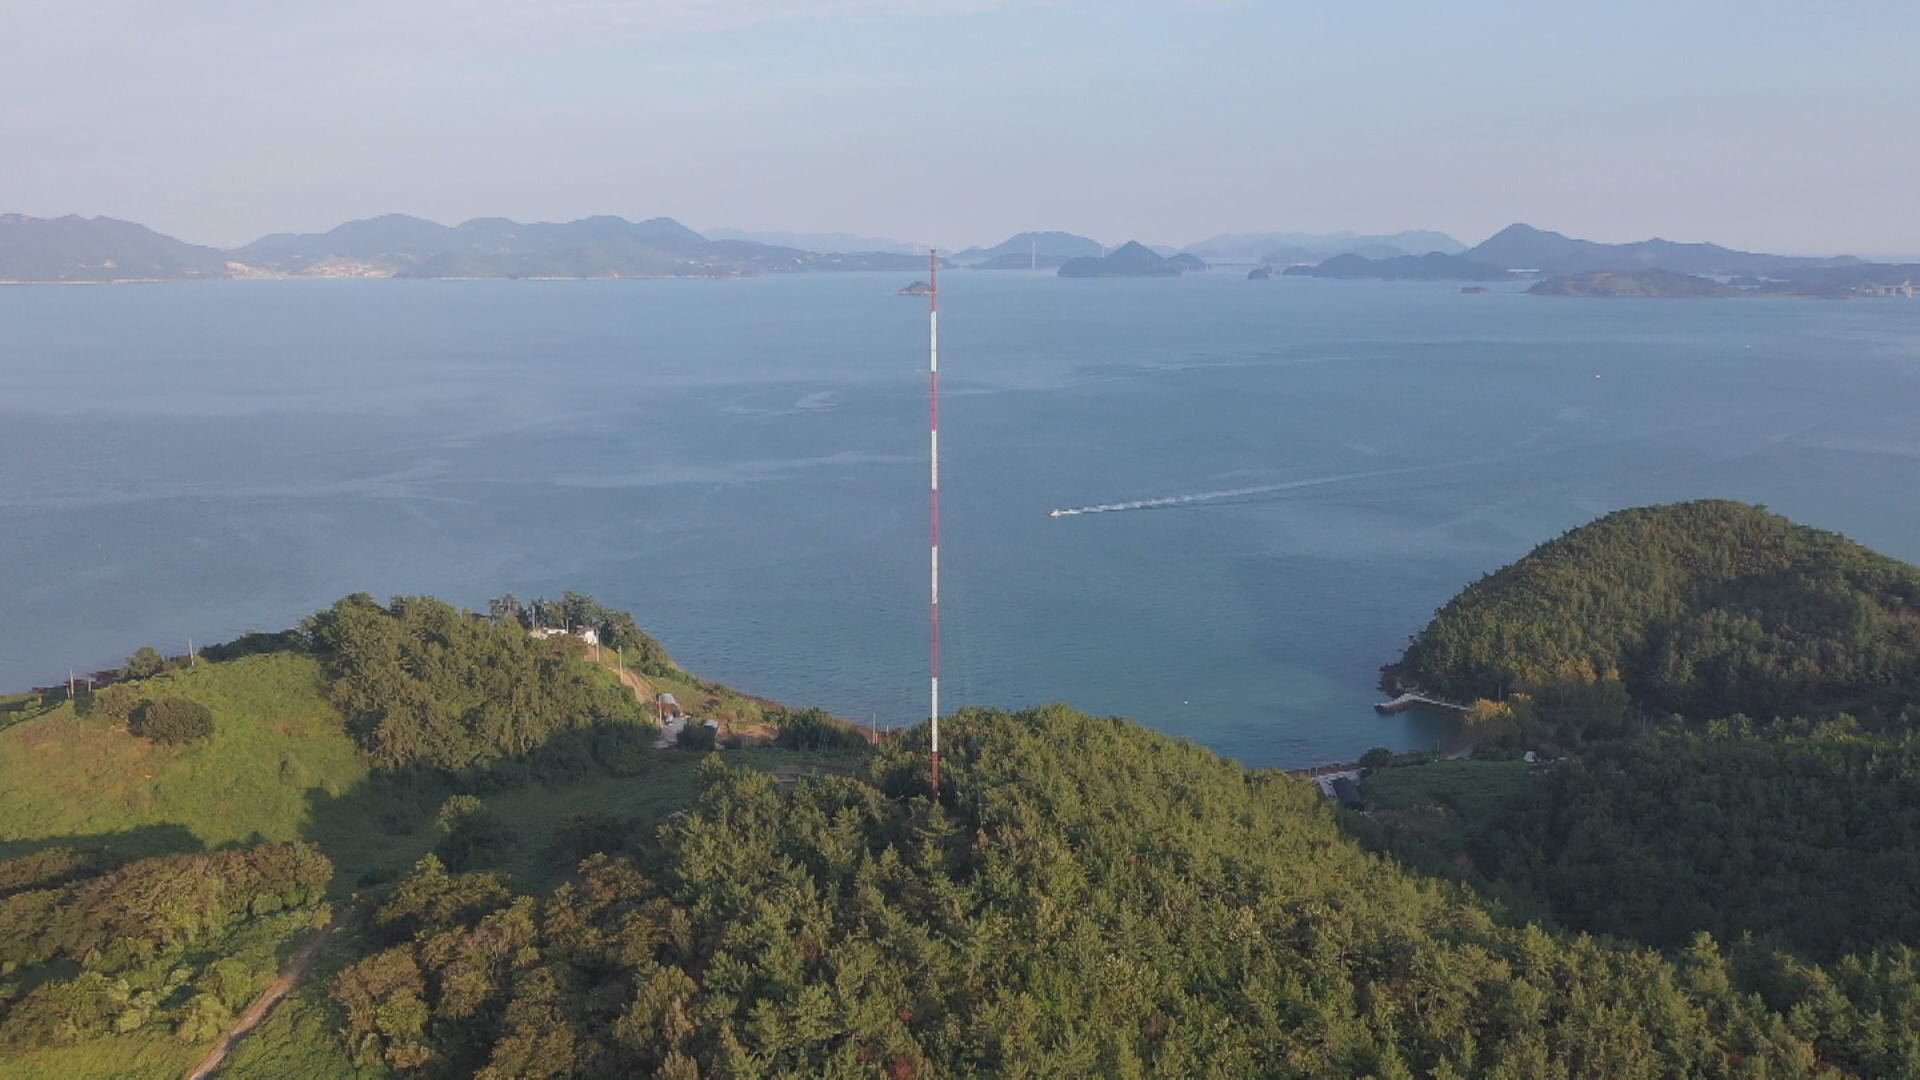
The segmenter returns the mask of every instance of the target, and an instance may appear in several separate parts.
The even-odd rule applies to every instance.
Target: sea
[[[817,274],[728,280],[534,281],[303,280],[0,288],[0,689],[21,690],[118,663],[143,644],[174,653],[257,629],[283,629],[347,593],[431,594],[483,611],[489,598],[583,592],[634,613],[686,668],[744,691],[889,728],[925,719],[928,669],[927,302],[894,295],[910,274]],[[1530,297],[1507,285],[1476,296],[1444,283],[1338,282],[1214,271],[1174,279],[1072,280],[1023,272],[949,272],[941,291],[942,705],[1022,708],[1053,701],[1136,720],[1253,765],[1294,767],[1446,742],[1445,717],[1375,714],[1377,672],[1455,592],[1558,534],[1618,508],[1708,496],[1748,501],[1920,562],[1920,303],[1901,299],[1586,300]]]

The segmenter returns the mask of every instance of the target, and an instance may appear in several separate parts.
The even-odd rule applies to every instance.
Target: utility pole
[[[930,249],[930,521],[931,525],[930,592],[930,734],[932,791],[938,800],[940,775],[939,758],[939,492],[938,429],[938,263],[937,250]]]

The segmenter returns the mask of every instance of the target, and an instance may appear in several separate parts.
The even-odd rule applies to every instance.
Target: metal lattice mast
[[[939,500],[938,407],[938,251],[930,250],[930,499],[930,709],[932,788],[936,800],[939,793],[939,661],[940,657],[939,614]]]

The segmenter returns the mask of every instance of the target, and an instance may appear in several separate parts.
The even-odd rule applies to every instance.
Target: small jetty
[[[1417,692],[1405,692],[1389,701],[1379,703],[1374,706],[1376,712],[1382,715],[1391,715],[1411,709],[1421,709],[1457,713],[1466,713],[1470,707],[1461,704],[1436,698]]]

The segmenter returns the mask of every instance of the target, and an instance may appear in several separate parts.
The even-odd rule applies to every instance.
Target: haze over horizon
[[[672,217],[694,227],[854,233],[957,247],[992,244],[1025,229],[1062,229],[1102,239],[1185,245],[1222,232],[1440,229],[1471,245],[1515,220],[1599,241],[1706,240],[1748,250],[1872,255],[1920,251],[1920,139],[1920,98],[1908,60],[1920,36],[1920,8],[1881,1],[1829,9],[1716,0],[1677,11],[1642,1],[1567,12],[1486,1],[1443,9],[1380,2],[1321,12],[1232,0],[691,0],[346,2],[308,9],[204,0],[172,5],[113,0],[81,6],[8,4],[0,51],[0,212],[121,217],[194,242],[231,248],[275,231],[323,231],[347,220],[400,211],[451,224],[480,215],[556,221],[598,214]]]

